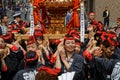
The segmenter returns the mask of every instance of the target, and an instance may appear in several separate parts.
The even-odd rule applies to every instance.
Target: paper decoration
[[[75,73],[76,72],[69,72],[65,73],[61,74],[63,75],[58,76],[58,80],[73,80]]]
[[[30,8],[30,36],[33,36],[34,34],[34,20],[33,11],[33,7],[31,3]]]
[[[85,27],[84,16],[84,3],[82,1],[80,8],[81,6],[81,11],[80,22],[81,26],[80,30],[81,42],[85,42],[84,41]]]

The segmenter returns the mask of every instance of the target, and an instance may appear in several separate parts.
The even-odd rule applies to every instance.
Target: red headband
[[[27,61],[28,62],[34,61],[38,59],[38,54],[35,54],[37,55],[33,58],[26,59],[28,58],[26,58],[26,54],[25,53],[24,60],[25,58],[25,63],[24,68],[26,68]]]
[[[79,35],[81,33],[75,30],[71,30],[68,34],[70,35],[74,34]]]
[[[102,41],[106,40],[107,39],[110,44],[114,46],[118,46],[119,44],[116,40],[115,42],[111,40],[111,38],[116,37],[118,37],[114,34],[106,33],[107,32],[102,32],[102,36],[101,34]],[[106,35],[107,38],[105,38]]]
[[[75,42],[77,43],[75,44],[80,46],[82,43],[80,42]]]
[[[72,35],[74,38],[75,39],[80,39],[80,36],[76,34],[72,34]]]
[[[34,36],[29,36],[29,39],[27,41],[27,45],[29,45],[35,43],[35,39]]]
[[[21,30],[17,29],[16,30],[12,30],[12,33],[17,33]]]
[[[34,35],[37,36],[43,36],[43,34],[41,30],[39,29],[41,28],[35,28],[35,30]]]
[[[65,37],[65,40],[76,40],[72,37]]]
[[[95,14],[95,12],[90,12],[89,15],[91,14]]]
[[[71,30],[69,33],[70,35],[76,32],[76,30]]]
[[[102,41],[106,40],[105,36],[109,36],[108,35],[106,32],[102,32],[102,33],[101,37]]]
[[[35,32],[34,35],[37,36],[42,36],[44,35],[40,32]]]
[[[25,54],[25,58],[23,58],[27,61],[26,62],[34,61],[38,59],[38,54],[35,54],[37,55],[33,58],[27,59]]]
[[[36,31],[40,31],[40,28],[35,28],[34,30]]]
[[[60,39],[56,39],[55,42],[57,44],[58,44],[62,41]]]
[[[111,45],[116,46],[120,45],[119,44],[118,41],[113,42],[111,39],[111,38],[116,37],[117,37],[117,36],[113,34],[109,34],[108,37],[108,41],[109,41]]]
[[[4,40],[8,40],[8,39],[12,38],[12,33],[10,31],[7,35],[3,36]]]

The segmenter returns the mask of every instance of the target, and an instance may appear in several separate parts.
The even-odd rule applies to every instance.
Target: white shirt
[[[109,13],[108,9],[107,12],[106,10],[107,16],[105,17],[108,17]]]
[[[1,30],[2,30],[2,34],[5,35],[8,33],[8,29],[7,26],[4,26],[0,24]]]

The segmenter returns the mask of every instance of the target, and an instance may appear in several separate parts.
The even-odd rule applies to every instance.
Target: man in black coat
[[[109,23],[110,11],[109,12],[108,7],[105,7],[105,11],[103,11],[104,24],[104,27],[107,25],[106,29],[108,29],[109,25]]]
[[[20,62],[24,56],[23,55],[23,51],[19,48],[16,46],[9,44],[5,44],[4,40],[1,36],[0,41],[0,50],[3,49],[4,51],[4,53],[2,53],[6,56],[3,58],[2,57],[0,63],[2,63],[2,68],[1,75],[0,76],[1,76],[0,80],[12,80],[13,77],[17,72],[18,71],[17,68]]]
[[[37,70],[38,58],[38,54],[34,51],[31,51],[27,52],[24,59],[25,61],[25,69],[18,71],[14,78],[12,79],[15,80],[35,80],[35,75],[37,74]]]
[[[96,59],[89,51],[85,51],[83,54],[85,58],[89,64],[92,64],[91,68],[92,66],[92,72],[95,72],[92,74],[93,78],[89,80],[120,80],[119,74],[120,76],[119,72],[120,74],[120,67],[119,69],[120,65],[120,61],[116,59],[109,59],[108,61],[108,59],[96,57]]]

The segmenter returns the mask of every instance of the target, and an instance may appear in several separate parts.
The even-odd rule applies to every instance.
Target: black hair
[[[91,11],[87,14],[91,15],[89,14],[94,13],[95,15],[95,12],[93,11]]]
[[[34,51],[28,51],[26,54],[25,58],[28,59],[35,58],[36,54],[36,52]]]
[[[97,41],[96,46],[100,46],[101,42],[102,42],[101,35],[100,33],[96,33],[94,36],[94,39]]]
[[[16,41],[15,36],[12,32],[12,36],[8,39],[4,41],[7,43],[12,44],[12,42]],[[6,36],[9,35],[8,33]]]
[[[76,39],[75,38],[75,42],[79,42],[80,44],[80,40]]]
[[[44,37],[42,36],[35,36],[36,41],[39,37],[40,40],[44,40]]]
[[[37,65],[38,62],[38,57],[36,58],[37,53],[35,51],[30,51],[26,53],[26,55],[25,55],[25,59],[27,61],[27,59],[34,59],[34,60],[29,61],[26,63],[27,66],[31,67],[31,66],[34,66]],[[35,58],[35,59],[34,58]]]
[[[13,17],[14,19],[19,18],[21,18],[21,15],[20,15]]]
[[[55,75],[49,73],[43,70],[42,70],[38,72],[35,77],[35,80],[58,80],[58,77]]]
[[[0,19],[1,21],[5,18],[3,17],[9,17],[6,15],[1,15]]]

